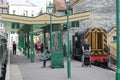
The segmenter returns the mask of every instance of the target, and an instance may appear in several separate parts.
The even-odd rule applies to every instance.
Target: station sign
[[[19,23],[12,23],[12,29],[19,29],[20,25]]]

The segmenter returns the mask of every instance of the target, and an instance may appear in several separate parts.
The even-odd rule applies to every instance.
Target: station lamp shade
[[[63,31],[67,31],[67,24],[63,24]]]
[[[47,5],[48,13],[50,13],[51,14],[54,7],[52,3],[50,1],[48,7]]]
[[[69,3],[71,1],[69,0],[65,0],[66,3]]]

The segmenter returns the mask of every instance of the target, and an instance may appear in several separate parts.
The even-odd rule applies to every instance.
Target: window
[[[31,14],[32,17],[34,17],[34,14]]]
[[[26,11],[26,16],[28,16],[28,11]]]
[[[3,13],[7,13],[7,9],[3,9]]]
[[[15,10],[13,10],[13,14],[15,14]]]
[[[2,8],[0,8],[0,13],[2,13]]]
[[[23,12],[23,16],[25,16],[25,9]]]
[[[31,14],[32,17],[34,17],[34,11],[32,11]]]
[[[2,4],[7,4],[7,0],[2,0]]]
[[[18,37],[16,35],[16,42],[18,42]]]
[[[113,36],[112,40],[115,41],[117,40],[117,36]]]
[[[72,27],[79,27],[79,21],[74,21],[70,24],[72,24]]]
[[[11,37],[11,44],[13,41],[13,37]]]
[[[3,0],[0,0],[0,4],[3,4]]]
[[[11,30],[11,34],[14,34],[16,32],[12,31]]]
[[[2,23],[1,22],[0,27],[2,27]]]

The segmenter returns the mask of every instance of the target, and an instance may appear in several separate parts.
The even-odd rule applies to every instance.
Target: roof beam
[[[13,22],[21,23],[26,24],[50,24],[50,16],[47,14],[43,14],[39,16],[35,17],[29,17],[21,16],[11,15],[5,14],[1,14],[1,19],[2,21]],[[90,15],[90,13],[88,12],[82,12],[84,13],[79,13],[70,15],[70,21],[74,21],[79,20],[89,19]],[[52,23],[55,24],[59,24],[67,22],[66,17],[67,16],[60,16],[62,17],[54,16],[53,14],[52,19]]]

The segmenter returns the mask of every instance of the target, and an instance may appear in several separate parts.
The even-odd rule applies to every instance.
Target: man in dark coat
[[[13,45],[13,55],[16,55],[16,44],[14,40]]]

